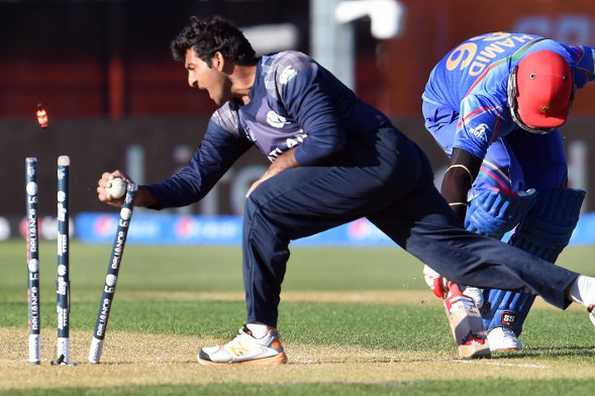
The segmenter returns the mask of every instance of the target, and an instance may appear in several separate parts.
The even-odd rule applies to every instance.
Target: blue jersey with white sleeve
[[[309,56],[295,51],[285,51],[263,57],[257,63],[255,81],[249,92],[250,101],[246,106],[233,101],[227,102],[212,115],[204,137],[189,164],[172,176],[160,183],[149,185],[149,190],[160,201],[160,207],[172,207],[186,205],[201,199],[240,156],[253,145],[272,162],[279,156],[295,146],[295,157],[300,166],[328,164],[339,159],[351,135],[371,132],[391,124],[383,113],[361,101],[355,94]]]
[[[424,102],[426,121],[433,116],[429,112],[430,107],[436,108],[449,109],[457,120],[452,136],[434,135],[449,155],[453,147],[461,148],[479,158],[484,158],[490,144],[518,128],[512,119],[508,105],[507,96],[508,77],[522,58],[535,51],[548,50],[559,54],[569,63],[574,75],[575,88],[581,88],[595,77],[594,61],[595,53],[593,49],[585,46],[573,46],[535,35],[519,33],[496,32],[474,37],[464,42],[448,53],[433,69],[422,96]]]

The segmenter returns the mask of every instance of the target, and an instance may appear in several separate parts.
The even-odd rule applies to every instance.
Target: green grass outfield
[[[263,395],[339,394],[343,395],[447,393],[468,394],[547,394],[591,395],[595,390],[595,332],[583,309],[553,310],[540,301],[528,319],[523,339],[527,347],[523,354],[505,354],[486,361],[458,362],[441,305],[426,289],[419,262],[398,249],[296,248],[288,264],[279,327],[292,364],[277,368],[205,368],[194,362],[195,350],[204,343],[224,341],[233,336],[244,320],[240,249],[236,247],[162,247],[128,246],[124,256],[101,366],[87,365],[85,358],[94,324],[111,246],[71,245],[71,255],[73,356],[82,363],[75,367],[50,367],[48,363],[55,343],[55,243],[41,245],[42,301],[42,321],[44,336],[44,362],[40,368],[26,365],[26,272],[23,241],[0,243],[0,394],[69,395],[149,395],[231,394]],[[595,248],[571,248],[558,261],[572,270],[595,275]]]

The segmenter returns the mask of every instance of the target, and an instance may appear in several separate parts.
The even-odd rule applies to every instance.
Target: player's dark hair
[[[189,24],[184,27],[172,42],[170,47],[172,52],[173,58],[178,61],[183,61],[187,50],[191,48],[195,51],[198,57],[204,61],[211,67],[211,59],[218,50],[226,60],[229,60],[239,65],[254,65],[257,61],[254,50],[249,42],[238,28],[231,22],[219,16],[211,16],[203,18],[199,18],[191,15]]]

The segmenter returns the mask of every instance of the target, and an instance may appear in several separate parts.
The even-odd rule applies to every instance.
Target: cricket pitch
[[[289,364],[267,369],[267,375],[262,375],[261,368],[254,366],[203,367],[196,363],[195,354],[198,347],[223,341],[182,336],[144,334],[116,331],[107,335],[102,364],[96,365],[87,364],[86,359],[90,338],[89,332],[72,332],[72,356],[79,364],[72,367],[54,367],[49,365],[49,359],[54,352],[54,339],[48,333],[43,337],[42,366],[32,366],[27,363],[25,354],[26,329],[2,328],[0,332],[0,343],[2,375],[0,379],[0,390],[19,389],[41,389],[79,387],[106,387],[138,385],[213,384],[231,382],[255,384],[292,383],[383,383],[396,381],[474,379],[508,378],[513,379],[595,379],[595,362],[578,366],[571,362],[560,360],[546,360],[530,353],[522,358],[508,357],[474,361],[461,361],[454,358],[454,351],[430,352],[401,352],[397,350],[370,349],[359,347],[333,347],[289,344],[285,345],[289,358]]]

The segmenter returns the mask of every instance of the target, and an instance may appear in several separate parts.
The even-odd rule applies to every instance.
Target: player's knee
[[[245,199],[243,218],[243,225],[244,231],[245,236],[249,235],[255,227],[255,223],[262,223],[262,220],[259,220],[262,218],[261,209],[256,200],[254,198],[252,194]]]
[[[255,191],[254,191],[245,199],[244,210],[248,213],[253,212],[258,209],[257,201],[255,199]]]
[[[266,208],[269,207],[258,198],[258,190],[255,190],[246,198],[244,210],[244,228],[253,228],[258,227],[270,230],[274,226],[276,217]]]

